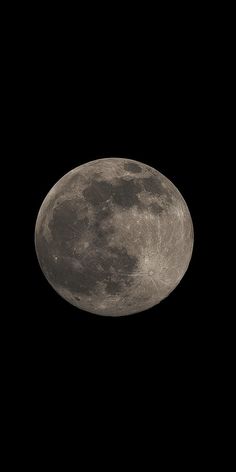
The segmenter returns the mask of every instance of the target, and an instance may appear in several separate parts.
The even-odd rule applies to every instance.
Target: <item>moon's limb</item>
[[[35,231],[35,245],[40,265],[48,281],[61,296],[74,305],[86,311],[103,315],[120,316],[143,311],[160,302],[176,287],[187,269],[191,257],[193,245],[193,227],[191,217],[185,201],[174,185],[164,176],[154,169],[137,161],[117,158],[110,158],[93,161],[78,167],[61,178],[49,192],[39,211]]]

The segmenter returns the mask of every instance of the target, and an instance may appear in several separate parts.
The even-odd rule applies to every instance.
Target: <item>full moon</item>
[[[159,303],[171,293],[181,280],[187,269],[191,258],[193,246],[193,227],[191,217],[186,202],[173,183],[157,170],[138,161],[120,158],[106,158],[92,161],[79,166],[66,174],[52,187],[42,204],[38,214],[35,230],[35,244],[38,260],[45,277],[58,294],[73,305],[88,312],[106,316],[124,316],[144,311]]]

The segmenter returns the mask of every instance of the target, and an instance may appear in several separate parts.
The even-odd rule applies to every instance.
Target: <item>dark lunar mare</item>
[[[37,248],[38,252],[41,256],[41,264],[50,281],[57,286],[64,287],[79,294],[83,294],[88,295],[99,289],[99,283],[104,285],[105,290],[109,294],[118,294],[125,286],[129,286],[133,280],[124,273],[131,274],[137,266],[137,258],[128,254],[126,248],[117,248],[108,246],[109,241],[115,229],[108,225],[106,227],[102,226],[112,215],[111,209],[108,204],[104,203],[104,199],[110,194],[107,192],[110,188],[103,185],[95,185],[95,193],[101,197],[94,200],[90,187],[88,192],[84,192],[88,202],[92,204],[94,209],[94,219],[90,222],[87,217],[81,218],[79,213],[80,203],[78,199],[67,200],[63,202],[55,208],[49,226],[52,238],[49,243],[41,233],[37,239]],[[92,238],[92,247],[86,249],[78,255],[74,253],[74,246],[73,241],[78,242],[82,236],[87,236],[89,231]]]
[[[155,202],[156,203],[151,203],[149,208],[151,212],[158,215],[159,214],[163,211],[163,209],[159,204]]]
[[[143,204],[138,197],[139,192],[145,191],[157,196],[165,196],[167,202],[171,202],[172,200],[169,195],[169,194],[163,186],[161,181],[158,176],[151,176],[149,177],[141,178],[134,180],[128,180],[124,178],[115,179],[113,184],[103,180],[93,180],[83,192],[84,199],[94,205],[106,202],[109,198],[115,204],[123,208],[130,208],[137,204],[140,210],[144,209]],[[154,205],[153,209],[155,213],[157,209]]]
[[[124,165],[124,169],[127,171],[134,173],[140,173],[142,172],[142,168],[136,163],[130,162],[125,162]]]
[[[145,190],[153,195],[157,195],[159,196],[164,194],[165,196],[167,193],[164,188],[161,181],[158,176],[149,176],[151,177],[142,178],[141,181],[142,186]]]
[[[49,224],[49,228],[53,239],[54,249],[57,251],[62,251],[66,250],[66,256],[73,256],[73,245],[69,243],[74,240],[79,239],[86,230],[89,222],[88,217],[81,217],[78,211],[80,201],[76,198],[72,200],[64,201],[54,209],[53,217]]]
[[[125,208],[129,208],[140,202],[137,195],[141,190],[141,185],[133,180],[126,180],[121,178],[114,180],[114,184],[109,183],[103,180],[99,181],[93,181],[83,192],[84,198],[90,203],[94,205],[105,202],[109,199],[112,199],[113,203],[114,203]]]

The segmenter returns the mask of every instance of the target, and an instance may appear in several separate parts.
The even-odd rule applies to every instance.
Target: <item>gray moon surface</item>
[[[193,246],[193,224],[186,202],[172,182],[157,170],[141,162],[122,158],[106,158],[92,161],[82,165],[67,173],[52,187],[42,204],[37,217],[35,232],[35,244],[38,260],[45,277],[58,294],[73,305],[88,312],[106,316],[120,316],[132,314],[146,310],[160,302],[172,292],[181,280],[187,269],[191,258]]]

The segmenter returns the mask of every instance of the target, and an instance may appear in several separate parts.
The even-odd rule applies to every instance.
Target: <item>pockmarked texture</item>
[[[134,160],[119,158],[106,158],[89,162],[74,169],[61,178],[51,189],[43,202],[38,214],[35,231],[35,247],[40,266],[49,283],[67,301],[83,310],[100,315],[113,316],[127,315],[143,311],[157,304],[171,293],[180,281],[187,269],[191,258],[193,246],[193,225],[187,205],[177,188],[163,175],[152,167]]]

